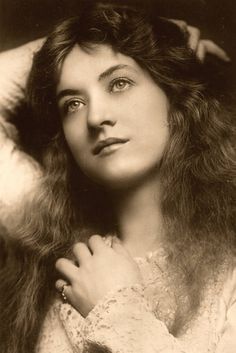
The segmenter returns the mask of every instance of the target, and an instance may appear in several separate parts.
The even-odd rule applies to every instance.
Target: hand
[[[56,268],[63,276],[69,285],[65,287],[65,294],[69,301],[82,316],[86,317],[96,304],[110,291],[116,288],[129,286],[134,284],[141,283],[141,276],[139,268],[128,252],[116,237],[112,237],[112,247],[109,247],[99,235],[92,235],[88,242],[89,247],[85,244],[80,242],[74,245],[73,252],[79,267],[69,260],[64,258],[57,259]],[[58,280],[55,287],[60,290],[66,282],[62,280]]]
[[[196,54],[199,60],[203,62],[207,54],[211,54],[223,61],[228,62],[230,61],[230,59],[226,52],[220,47],[213,42],[213,41],[205,39],[201,39],[201,33],[199,29],[195,27],[191,26],[188,25],[185,21],[179,20],[175,20],[171,19],[170,21],[174,23],[179,26],[182,30],[188,34],[188,42],[189,46]]]

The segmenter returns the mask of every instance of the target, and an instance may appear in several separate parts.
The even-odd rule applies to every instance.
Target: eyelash
[[[117,78],[111,81],[109,85],[109,92],[114,93],[116,93],[124,91],[130,87],[130,86],[134,84],[133,81],[129,80],[130,79],[119,77],[121,78]],[[122,82],[126,84],[125,87],[122,88],[117,90],[118,91],[113,91],[114,86],[118,83],[119,83]],[[128,88],[127,86],[128,84]]]
[[[78,103],[81,105],[85,105],[85,103],[84,103],[78,99],[74,98],[75,99],[72,99],[68,101],[65,102],[63,106],[63,110],[64,114],[71,114],[75,112],[81,108],[79,107],[75,108],[75,110],[71,111],[70,112],[70,108],[71,104]]]
[[[113,80],[109,83],[108,90],[111,93],[118,93],[127,90],[130,86],[134,84],[134,82],[126,78],[121,78],[121,77]],[[81,105],[85,105],[85,103],[78,99],[75,98],[65,102],[63,106],[63,113],[67,115],[68,114],[72,114],[76,112],[76,111],[80,109],[80,106],[71,111],[70,112],[70,108],[71,104],[78,103]],[[114,91],[114,88],[116,84],[121,83],[121,82],[125,84],[124,86],[116,91]]]

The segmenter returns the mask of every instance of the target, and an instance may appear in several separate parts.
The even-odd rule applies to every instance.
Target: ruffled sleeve
[[[144,295],[143,288],[140,284],[129,288],[121,288],[113,295],[108,296],[105,300],[97,304],[95,308],[91,311],[85,320],[85,324],[83,330],[83,334],[85,338],[85,348],[84,352],[90,352],[90,346],[93,353],[95,343],[100,351],[116,353],[155,353],[159,352],[164,353],[186,353],[174,336],[170,334],[164,323],[158,319],[152,311],[148,301]],[[191,353],[191,349],[187,352]]]
[[[50,337],[54,336],[55,348],[58,348],[56,337],[60,335],[61,347],[66,350],[78,353],[234,353],[236,345],[236,270],[230,270],[226,281],[226,272],[222,271],[221,279],[212,285],[201,310],[196,317],[178,337],[173,336],[169,331],[167,325],[160,319],[158,310],[154,310],[152,300],[145,291],[145,285],[138,285],[122,288],[117,288],[109,293],[94,307],[85,319],[69,304],[60,302],[55,308],[57,314],[49,315],[43,329],[41,348],[45,346],[54,347]],[[54,321],[59,319],[60,323]],[[58,349],[57,353],[62,352]]]
[[[208,343],[212,340],[215,335],[219,335],[214,344],[205,344],[202,352],[194,344],[197,340],[201,341],[204,336],[204,325],[199,331],[195,331],[196,337],[186,345],[183,339],[174,337],[168,330],[166,326],[156,315],[152,310],[144,294],[143,288],[139,285],[128,288],[122,288],[112,295],[112,293],[103,301],[97,304],[89,314],[85,320],[85,324],[83,330],[83,335],[85,338],[85,348],[84,352],[94,352],[94,344],[101,352],[124,353],[189,353],[196,352],[201,353],[205,352],[220,353],[235,353],[236,349],[236,268],[230,274],[228,279],[225,283],[223,291],[219,299],[220,305],[216,314],[216,325],[211,326],[212,332],[210,334],[212,338],[208,337]],[[194,328],[192,333],[194,336]]]

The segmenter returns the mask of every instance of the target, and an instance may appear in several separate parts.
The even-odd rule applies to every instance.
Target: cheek
[[[168,115],[169,113],[169,104],[167,99],[165,95],[162,91],[152,91],[149,96],[147,92],[147,94],[144,98],[141,105],[140,102],[136,108],[137,113],[134,117],[135,120],[134,131],[135,136],[134,137],[138,143],[137,146],[139,149],[140,156],[144,161],[146,160],[147,164],[155,162],[155,158],[157,163],[159,162],[163,155],[164,151],[169,139]]]
[[[154,166],[159,165],[162,158],[168,142],[169,138],[169,132],[167,128],[160,128],[155,130],[152,126],[152,130],[145,130],[147,131],[142,130],[142,135],[139,143],[137,143],[134,155],[136,156],[137,164],[143,165],[148,168]]]
[[[75,160],[78,162],[83,159],[85,146],[84,145],[84,137],[82,133],[80,128],[74,124],[68,124],[63,126],[63,128],[65,139],[70,150]]]
[[[145,128],[145,126],[149,126],[156,130],[163,127],[167,126],[168,115],[169,111],[169,102],[167,96],[158,86],[154,85],[147,85],[146,89],[143,88],[139,90],[135,91],[135,93],[131,98],[128,103],[129,107],[126,107],[132,115],[134,120],[136,124],[141,125]]]
[[[136,105],[136,110],[137,114],[134,117],[135,124],[134,125],[134,129],[139,136],[140,140],[144,142],[147,146],[156,146],[164,144],[168,138],[169,134],[168,119],[168,110],[169,108],[167,100],[160,100],[160,99],[155,102],[151,100],[143,105],[138,107],[138,109]]]

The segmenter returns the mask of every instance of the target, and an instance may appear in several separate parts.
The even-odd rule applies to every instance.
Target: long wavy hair
[[[69,255],[72,244],[79,240],[85,241],[94,232],[104,234],[115,231],[116,227],[109,201],[109,195],[85,177],[74,161],[65,140],[55,99],[55,90],[63,61],[76,44],[85,50],[92,50],[94,44],[107,44],[115,51],[131,57],[141,66],[166,93],[170,101],[169,124],[170,138],[161,162],[160,171],[162,190],[161,199],[168,246],[170,271],[178,280],[179,285],[174,288],[179,304],[175,317],[168,330],[178,336],[185,322],[196,310],[201,300],[201,294],[210,276],[215,274],[226,255],[234,255],[236,246],[234,205],[235,185],[235,161],[234,156],[232,114],[220,104],[205,77],[204,67],[197,59],[187,44],[187,37],[176,25],[154,14],[126,6],[106,2],[87,6],[77,17],[69,19],[58,25],[35,56],[28,84],[27,96],[31,118],[29,126],[38,157],[45,174],[32,201],[26,203],[24,215],[14,237],[9,238],[9,253],[0,276],[1,304],[0,311],[1,332],[0,345],[6,353],[20,353],[33,352],[43,320],[55,294],[54,283],[57,276],[54,266],[56,258]]]

